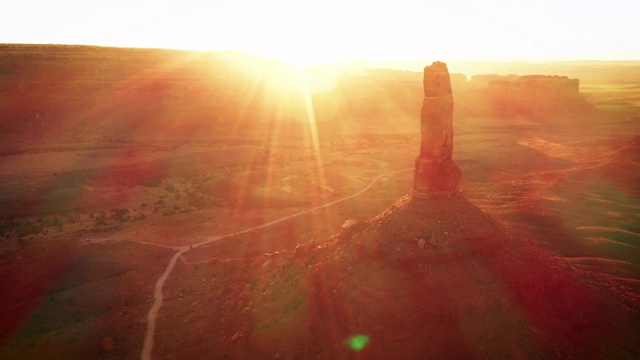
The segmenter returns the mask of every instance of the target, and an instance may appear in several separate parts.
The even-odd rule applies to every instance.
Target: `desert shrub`
[[[71,316],[74,322],[81,322],[83,319],[83,315],[81,311],[79,310],[75,310],[72,314]]]
[[[106,216],[104,212],[100,212],[95,218],[95,226],[97,227],[106,225]]]
[[[211,199],[211,203],[213,206],[220,207],[225,207],[227,206],[227,202],[224,200],[220,198],[214,197],[216,198]]]
[[[0,233],[1,235],[6,237],[6,233],[7,235],[11,230],[11,228],[8,223],[3,223],[5,222],[1,223],[0,224]]]
[[[200,208],[202,208],[206,206],[207,205],[206,200],[204,196],[199,196],[193,200],[193,206]],[[191,204],[191,201],[190,202]]]
[[[128,211],[130,210],[122,208],[124,209],[119,209],[114,212],[111,217],[120,223],[126,222],[126,221],[130,220],[130,217],[126,215],[130,212]]]
[[[148,204],[145,202],[144,202],[140,205],[141,209],[144,209],[148,207]]]
[[[170,184],[165,187],[165,190],[170,193],[174,193],[176,190],[175,186],[172,184]]]
[[[51,226],[58,228],[58,230],[62,230],[63,226],[63,224],[58,217],[55,217],[51,222]]]
[[[135,221],[137,221],[146,219],[148,217],[144,214],[139,214],[132,219]]]
[[[115,216],[119,218],[123,217],[130,212],[129,211],[129,210],[125,208],[123,209],[119,209],[115,214]]]
[[[44,228],[43,225],[34,223],[33,221],[27,221],[21,226],[17,228],[16,227],[15,233],[18,238],[22,238],[26,237],[30,235],[36,235],[42,232]]]
[[[25,227],[21,227],[17,229],[16,228],[16,232],[15,230],[16,235],[19,239],[20,240],[28,235],[28,233]]]
[[[153,179],[148,179],[142,183],[142,186],[149,187],[159,187],[161,183],[161,179],[157,178],[151,178]]]

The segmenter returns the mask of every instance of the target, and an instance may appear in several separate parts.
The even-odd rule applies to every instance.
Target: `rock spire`
[[[421,139],[420,152],[415,162],[414,184],[413,189],[417,197],[449,196],[457,192],[460,178],[460,170],[452,160],[453,142],[453,130],[452,126],[453,108],[453,99],[449,74],[446,64],[442,62],[435,62],[431,65],[425,67],[423,80],[424,96],[421,114]]]

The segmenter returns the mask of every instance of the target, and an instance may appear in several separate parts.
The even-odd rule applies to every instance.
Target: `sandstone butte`
[[[423,81],[424,95],[421,113],[421,137],[420,152],[415,162],[415,168],[413,189],[416,197],[426,197],[446,195],[457,193],[460,179],[460,170],[452,160],[453,144],[453,129],[452,125],[453,113],[453,99],[449,72],[445,63],[441,62],[435,62],[430,66],[425,66]]]

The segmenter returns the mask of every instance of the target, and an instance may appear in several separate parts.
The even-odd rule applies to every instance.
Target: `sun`
[[[272,46],[271,48],[258,50],[257,54],[283,61],[284,62],[290,65],[301,67],[315,66],[316,65],[336,63],[340,57],[338,54],[328,54],[303,46],[290,45],[284,45]]]

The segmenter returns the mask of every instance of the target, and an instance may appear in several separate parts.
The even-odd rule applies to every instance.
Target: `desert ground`
[[[383,94],[400,94],[367,107],[367,96],[348,98],[339,105],[353,111],[337,110],[328,95],[316,94],[318,114],[312,118],[303,106],[281,118],[251,126],[216,120],[212,126],[167,125],[164,117],[153,133],[156,112],[143,103],[136,112],[113,113],[106,125],[95,125],[81,117],[47,131],[36,125],[65,117],[62,110],[49,114],[46,107],[35,109],[21,129],[6,123],[0,162],[0,308],[0,357],[15,359],[51,358],[124,359],[141,357],[158,281],[174,260],[162,287],[163,301],[155,319],[152,358],[375,358],[392,352],[396,358],[513,358],[581,357],[632,358],[640,354],[640,80],[598,77],[581,81],[580,91],[593,107],[588,112],[501,117],[458,111],[454,113],[454,160],[462,170],[460,204],[429,207],[422,214],[397,201],[410,192],[419,143],[420,77],[403,71],[403,81],[378,91]],[[435,240],[417,255],[429,267],[416,266],[411,275],[440,280],[415,284],[405,272],[392,273],[385,257],[391,253],[396,264],[418,252],[413,239],[376,252],[359,243],[368,236],[404,239],[412,227],[408,218]],[[534,273],[550,280],[539,285],[544,296],[518,296],[509,273]],[[421,299],[438,311],[410,319],[402,299]],[[545,307],[544,300],[563,290],[585,312],[578,316],[567,304]],[[342,224],[350,218],[368,223],[366,231],[350,236],[340,236]],[[489,250],[466,240],[482,229],[485,243],[499,234],[510,241],[491,243]],[[406,223],[394,219],[383,232],[377,227],[394,208],[406,211]],[[349,337],[364,333],[371,341],[361,352],[347,345]],[[354,307],[367,306],[366,297],[377,300],[360,323]],[[367,314],[389,310],[389,321],[365,320]],[[394,278],[405,293],[388,293],[383,287]],[[592,329],[596,308],[611,316]],[[399,330],[394,314],[414,322]],[[556,279],[551,271],[534,270],[549,265],[562,275]],[[127,125],[136,116],[146,119],[144,124]],[[564,316],[577,324],[575,329],[560,320]],[[4,109],[16,109],[9,102],[5,96]],[[468,202],[480,210],[467,212]],[[599,343],[602,333],[614,334]],[[105,116],[103,108],[90,116]]]

